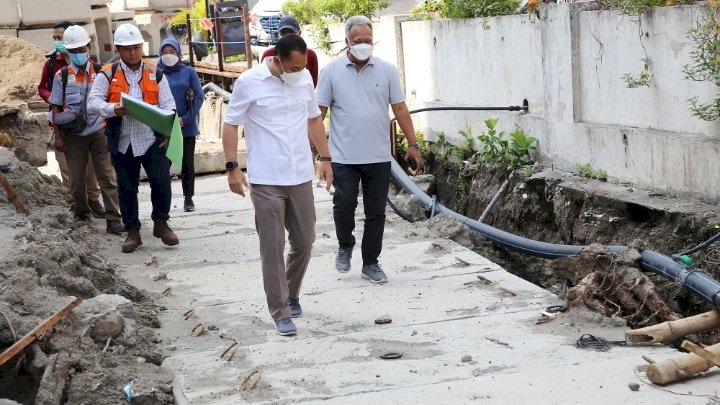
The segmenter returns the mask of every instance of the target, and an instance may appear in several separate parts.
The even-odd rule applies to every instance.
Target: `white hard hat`
[[[63,41],[66,49],[74,49],[82,47],[86,45],[91,42],[91,40],[87,32],[83,27],[76,25],[72,25],[65,30],[63,37]]]
[[[125,46],[135,45],[144,43],[144,40],[138,28],[134,25],[126,23],[126,24],[119,25],[114,34],[114,45]]]

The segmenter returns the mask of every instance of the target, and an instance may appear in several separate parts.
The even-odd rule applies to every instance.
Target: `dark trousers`
[[[194,162],[194,158],[196,141],[196,137],[183,137],[183,155],[181,173],[181,178],[183,193],[184,197],[190,197],[194,196],[195,173]]]
[[[367,164],[349,165],[332,162],[333,184],[335,191],[333,198],[333,211],[336,233],[340,248],[352,248],[356,242],[353,233],[355,226],[355,211],[358,203],[359,185],[362,185],[363,202],[365,218],[361,249],[364,266],[377,263],[381,252],[385,221],[385,208],[388,195],[391,166],[390,162]]]
[[[171,203],[170,162],[166,155],[166,149],[159,148],[159,142],[155,142],[144,155],[135,157],[130,146],[125,154],[118,152],[111,154],[113,165],[117,174],[118,192],[121,216],[126,230],[141,228],[138,210],[138,191],[141,165],[145,170],[151,187],[152,219],[168,220]]]

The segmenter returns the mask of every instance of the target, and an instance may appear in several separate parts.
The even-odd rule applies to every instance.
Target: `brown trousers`
[[[66,148],[65,154],[67,159],[71,188],[76,217],[82,216],[89,216],[91,212],[88,202],[88,193],[86,188],[88,167],[93,166],[99,183],[107,220],[120,219],[118,193],[114,170],[111,164],[110,154],[107,149],[107,139],[103,129],[92,134],[85,136],[70,135],[64,136],[64,140]]]
[[[316,220],[312,182],[308,182],[295,186],[252,185],[250,189],[251,199],[255,209],[255,220],[260,242],[260,251],[264,285],[269,310],[274,321],[292,316],[288,304],[288,298],[298,298],[303,278],[308,266],[315,237],[315,224]],[[284,256],[285,234],[287,228],[290,247],[286,262]]]
[[[64,153],[55,150],[55,158],[58,163],[61,174],[61,178],[63,186],[63,190],[68,203],[72,203],[72,196],[68,166],[66,158]],[[94,170],[93,165],[88,165],[86,181],[87,197],[90,200],[95,201],[99,201],[101,195],[101,191]]]

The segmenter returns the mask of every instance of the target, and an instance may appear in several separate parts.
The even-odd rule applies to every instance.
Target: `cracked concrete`
[[[197,178],[196,212],[183,213],[179,181],[173,183],[174,194],[171,224],[182,241],[178,247],[167,247],[151,236],[149,190],[145,184],[140,191],[143,245],[135,254],[121,254],[118,241],[101,245],[102,253],[119,264],[121,273],[136,286],[158,294],[170,288],[170,295],[159,300],[165,309],[160,318],[163,327],[159,330],[167,356],[162,366],[175,375],[173,387],[178,404],[279,403],[404,403],[412,401],[437,404],[478,402],[495,403],[665,403],[704,404],[716,393],[719,371],[668,388],[672,393],[644,384],[642,354],[659,361],[679,354],[669,347],[614,347],[608,353],[576,349],[575,340],[587,332],[612,340],[622,339],[625,329],[575,310],[546,324],[535,324],[542,308],[563,302],[558,297],[510,273],[457,243],[432,235],[425,223],[408,224],[389,211],[384,250],[380,260],[390,280],[386,285],[372,285],[359,277],[360,255],[356,249],[350,273],[340,274],[333,267],[336,242],[331,211],[331,195],[315,187],[318,237],[300,298],[304,313],[296,321],[299,335],[289,338],[276,335],[266,308],[251,200],[230,194],[224,175]],[[379,355],[398,351],[404,355],[398,360],[382,360]],[[202,323],[207,331],[199,337],[191,336],[192,327]],[[231,361],[219,358],[236,341]],[[380,317],[392,318],[391,324],[377,325],[373,321]],[[167,279],[151,281],[157,272],[167,272]],[[637,382],[642,386],[638,392],[631,391],[626,384]],[[195,309],[187,321],[182,314]],[[155,263],[145,266],[154,255]]]

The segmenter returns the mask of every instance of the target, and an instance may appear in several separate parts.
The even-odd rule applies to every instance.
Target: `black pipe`
[[[539,257],[551,259],[578,255],[584,247],[579,245],[563,245],[537,241],[512,234],[468,218],[440,204],[417,187],[407,175],[397,162],[392,160],[392,174],[395,180],[407,191],[415,195],[427,212],[441,212],[466,225],[471,229],[487,239],[506,248]],[[691,266],[686,266],[675,261],[671,258],[656,252],[645,249],[641,254],[640,264],[645,269],[657,273],[694,293],[717,309],[720,309],[720,283],[701,271]],[[612,252],[621,253],[629,249],[624,246],[608,246]]]
[[[412,110],[408,111],[410,115],[421,112],[436,111],[522,111],[527,112],[529,108],[527,104],[522,106],[515,106],[493,107],[474,107],[470,106],[460,107],[429,107]],[[392,123],[396,121],[396,118],[392,118],[390,122]]]

